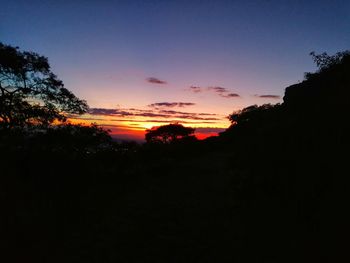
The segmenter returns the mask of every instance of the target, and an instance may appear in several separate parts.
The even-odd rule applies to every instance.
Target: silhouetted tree
[[[330,68],[338,64],[342,63],[343,59],[350,56],[350,51],[348,50],[342,52],[338,52],[334,55],[329,55],[325,52],[324,52],[320,54],[316,54],[315,52],[311,52],[310,55],[311,55],[314,62],[318,68],[318,71],[315,73],[311,73],[309,72],[305,73],[305,79],[308,79],[314,75]]]
[[[170,125],[165,125],[157,127],[153,127],[152,129],[146,130],[145,138],[147,142],[161,142],[166,143],[173,142],[190,138],[195,136],[193,136],[195,129],[190,127],[184,127],[183,125],[179,124],[168,124]]]
[[[71,92],[65,88],[62,81],[58,79],[56,75],[52,73],[47,58],[36,53],[32,52],[20,51],[18,47],[14,47],[0,43],[0,122],[3,126],[8,128],[15,127],[21,127],[31,124],[49,124],[56,120],[61,121],[66,121],[66,114],[81,114],[87,112],[88,106],[85,101],[78,98]]]
[[[268,104],[264,104],[260,106],[254,105],[247,107],[239,111],[237,111],[228,116],[229,119],[233,125],[238,124],[242,124],[249,121],[253,120],[254,121],[262,121],[272,110],[280,106],[279,105],[279,104],[274,105]]]

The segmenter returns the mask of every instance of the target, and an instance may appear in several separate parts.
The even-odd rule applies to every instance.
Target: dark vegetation
[[[63,86],[63,82],[57,78],[57,76],[51,72],[47,58],[39,55],[33,52],[22,52],[17,48],[0,43],[0,104],[0,112],[1,124],[4,128],[25,127],[31,125],[47,125],[55,121],[66,121],[66,114],[73,113],[81,114],[86,112],[88,107],[85,101],[79,99]]]
[[[184,127],[183,125],[176,123],[173,124],[163,125],[164,126],[156,127],[151,128],[153,129],[146,130],[145,139],[147,143],[173,143],[183,141],[181,142],[186,141],[187,142],[192,140],[196,140],[195,136],[194,135],[195,129],[190,127]]]
[[[350,77],[350,54],[345,52],[333,56],[312,54],[320,70],[314,73],[307,73],[304,81],[286,88],[283,104],[252,106],[230,115],[232,126],[218,136],[202,141],[190,139],[193,130],[176,127],[176,133],[163,138],[160,132],[169,132],[169,127],[150,130],[150,143],[139,145],[131,143],[120,144],[112,142],[107,132],[96,126],[49,125],[54,118],[43,118],[42,114],[60,104],[60,100],[46,101],[46,95],[32,91],[11,92],[19,88],[5,86],[2,81],[1,109],[2,127],[0,131],[0,189],[1,203],[0,230],[1,248],[10,258],[4,262],[270,262],[343,262],[347,255],[349,183],[348,152],[348,129]],[[63,93],[79,105],[77,113],[81,113],[86,105],[71,93]],[[25,98],[34,93],[44,102],[33,104]],[[7,60],[0,54],[1,73],[12,60]],[[37,114],[24,117],[33,107],[40,109]],[[11,72],[20,83],[24,73]],[[59,108],[53,108],[55,118],[62,112]],[[63,88],[60,84],[53,97]],[[9,47],[1,45],[1,53]]]

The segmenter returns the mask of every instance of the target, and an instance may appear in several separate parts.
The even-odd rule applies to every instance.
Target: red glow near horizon
[[[203,140],[210,137],[217,136],[220,134],[212,132],[208,133],[196,133],[195,131],[195,136],[198,138],[196,139]]]
[[[145,136],[146,130],[141,131],[129,130],[128,130],[113,132],[113,130],[111,130],[110,135],[114,138],[116,139],[127,140],[144,141],[145,140]],[[206,139],[206,138],[214,136],[218,136],[218,133],[213,132],[207,133],[195,132],[194,136],[195,135],[197,139],[202,140]]]

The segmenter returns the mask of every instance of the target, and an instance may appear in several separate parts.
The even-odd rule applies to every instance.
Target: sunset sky
[[[310,51],[334,53],[350,48],[350,1],[244,1],[205,0],[169,1],[164,0],[154,1],[114,1],[110,0],[32,1],[1,0],[0,19],[0,41],[47,56],[53,71],[65,83],[65,87],[74,92],[78,97],[86,100],[91,108],[90,113],[71,121],[88,123],[95,122],[111,130],[115,137],[123,139],[142,139],[145,129],[175,121],[197,128],[197,135],[202,138],[220,131],[230,126],[226,116],[234,111],[253,104],[281,103],[285,87],[303,80],[303,72],[314,71],[315,67],[309,55]]]

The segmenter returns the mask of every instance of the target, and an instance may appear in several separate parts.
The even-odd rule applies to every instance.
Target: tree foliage
[[[334,66],[341,63],[344,58],[350,56],[350,50],[345,50],[347,51],[338,52],[334,55],[329,55],[325,52],[324,52],[320,54],[316,54],[314,51],[310,53],[310,55],[318,68],[318,71],[315,73],[311,73],[309,72],[305,73],[305,79],[308,79],[314,75],[333,67]]]
[[[247,107],[239,111],[237,111],[233,113],[228,117],[232,124],[242,124],[251,120],[258,121],[256,120],[264,118],[270,111],[279,106],[279,104],[274,105],[268,104],[264,104],[260,106],[254,105]]]
[[[195,136],[193,136],[195,129],[190,127],[184,127],[183,125],[179,124],[175,123],[177,124],[173,124],[165,125],[157,127],[153,127],[152,129],[146,130],[145,138],[147,142],[160,142],[164,143],[175,142],[175,141],[187,139]]]
[[[77,98],[74,94],[64,87],[63,83],[51,70],[47,58],[34,52],[20,51],[18,47],[14,47],[0,43],[0,123],[4,126],[9,128],[14,127],[21,127],[32,124],[41,124],[48,125],[56,120],[65,122],[67,114],[81,114],[87,112],[88,106],[86,102]]]

